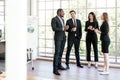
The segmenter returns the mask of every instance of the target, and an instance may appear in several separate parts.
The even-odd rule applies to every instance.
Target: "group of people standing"
[[[72,46],[74,45],[75,51],[76,63],[77,67],[83,68],[83,67],[80,62],[80,57],[79,52],[80,42],[82,35],[82,29],[81,22],[80,20],[76,18],[76,12],[73,10],[70,11],[70,14],[71,18],[66,21],[66,25],[63,18],[65,14],[63,8],[62,10],[61,8],[57,10],[57,16],[53,17],[51,21],[52,30],[54,31],[54,35],[55,51],[53,63],[53,73],[56,75],[60,75],[59,71],[57,70],[65,70],[70,69],[69,62],[70,54]],[[97,33],[101,35],[100,37],[101,43],[102,51],[104,54],[104,68],[101,70],[97,70],[102,72],[99,74],[109,74],[109,61],[108,57],[110,41],[109,34],[108,13],[103,13],[101,16],[102,24],[100,28],[99,27],[96,17],[94,13],[95,12],[90,12],[88,16],[88,22],[87,20],[85,24],[86,38],[86,58],[88,62],[88,66],[90,69],[91,65],[91,44],[93,45],[94,53],[95,68],[99,67],[98,66],[98,45],[97,47],[98,42]],[[67,42],[68,42],[67,46],[66,59],[66,68],[63,67],[61,63],[62,56],[63,54],[64,48],[66,41],[66,37],[65,32],[68,32],[68,37]]]

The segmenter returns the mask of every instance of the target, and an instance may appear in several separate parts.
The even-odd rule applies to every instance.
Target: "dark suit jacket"
[[[63,29],[62,24],[57,15],[56,17],[52,18],[51,23],[52,29],[55,33],[54,36],[54,40],[62,40],[66,38],[65,31]]]
[[[110,41],[109,34],[108,35],[109,29],[109,27],[108,22],[104,21],[100,28],[101,33],[100,40],[103,41]]]
[[[67,30],[68,34],[68,40],[73,40],[75,36],[75,33],[77,34],[77,38],[81,39],[82,35],[82,30],[81,21],[77,19],[76,18],[77,26],[77,31],[75,32],[72,32],[71,30],[74,26],[73,21],[74,20],[70,19],[68,21],[67,19],[66,25],[69,25],[69,29]]]

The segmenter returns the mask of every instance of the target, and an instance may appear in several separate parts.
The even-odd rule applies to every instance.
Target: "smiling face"
[[[108,21],[108,15],[105,11],[101,16],[101,20],[109,22]]]
[[[101,20],[105,20],[104,19],[103,15],[100,16]]]
[[[91,21],[97,21],[96,17],[94,12],[90,12],[88,16],[88,20]]]
[[[60,15],[60,17],[64,17],[65,14],[63,10],[61,10]]]
[[[89,14],[89,19],[91,20],[95,19],[94,18],[92,14]]]

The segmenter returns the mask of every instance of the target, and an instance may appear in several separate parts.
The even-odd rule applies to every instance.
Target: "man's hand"
[[[64,27],[64,31],[68,30],[69,29],[69,25],[68,25]]]
[[[76,27],[75,27],[70,30],[74,32],[78,29]]]

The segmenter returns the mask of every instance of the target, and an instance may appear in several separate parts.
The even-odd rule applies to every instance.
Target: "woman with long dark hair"
[[[103,70],[98,70],[103,72],[99,73],[101,74],[109,74],[109,55],[108,57],[109,49],[110,42],[109,33],[110,29],[109,28],[108,18],[108,14],[107,13],[103,13],[101,17],[102,23],[101,28],[100,26],[100,31],[97,30],[97,28],[95,32],[97,32],[101,34],[100,38],[101,42],[101,45],[104,58],[104,66]]]
[[[93,45],[94,53],[95,69],[96,68],[98,67],[97,61],[98,63],[98,45],[97,47],[98,42],[97,33],[96,35],[95,29],[98,29],[99,31],[98,23],[95,15],[94,12],[90,12],[88,16],[88,21],[86,21],[85,28],[86,33],[87,31],[86,36],[86,46],[87,52],[86,50],[87,54],[86,57],[88,62],[88,66],[90,69],[91,65],[91,43]]]

